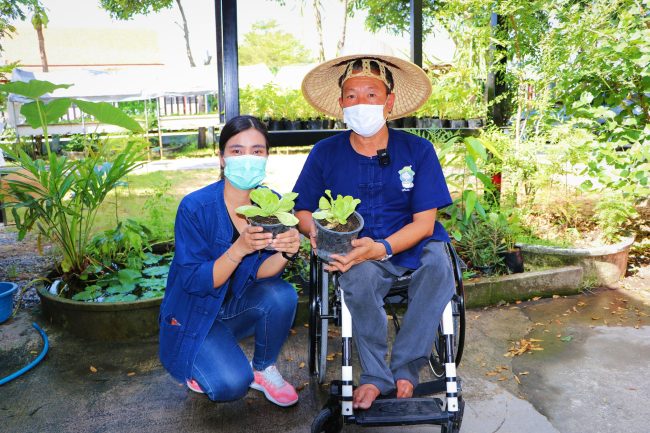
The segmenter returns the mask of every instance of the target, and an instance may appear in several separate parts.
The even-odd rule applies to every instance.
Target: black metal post
[[[505,71],[507,63],[507,58],[505,49],[502,45],[498,45],[493,42],[490,46],[491,69],[488,74],[486,86],[487,94],[487,101],[490,108],[489,113],[495,125],[501,127],[506,125],[508,118],[508,102],[502,96],[506,95],[507,88],[505,80]],[[492,34],[496,36],[495,34],[499,28],[503,26],[505,22],[505,18],[495,13],[491,13],[490,25],[492,30]],[[498,57],[498,65],[493,64]],[[492,102],[500,98],[499,102],[494,103]]]
[[[227,121],[239,115],[238,52],[237,29],[237,0],[222,0],[222,23],[223,41],[224,89],[225,101],[224,105],[225,111],[225,120]]]
[[[221,123],[225,123],[225,114],[224,109],[225,105],[224,88],[224,81],[223,77],[224,75],[223,52],[223,30],[222,7],[222,0],[215,0],[215,17],[216,39],[216,60],[218,80],[218,92],[217,97],[218,101],[219,119]]]
[[[410,35],[411,61],[422,68],[422,47],[423,43],[422,6],[422,0],[410,0]]]

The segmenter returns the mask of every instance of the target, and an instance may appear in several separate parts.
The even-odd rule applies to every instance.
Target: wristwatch
[[[386,256],[382,257],[384,258],[379,259],[379,261],[386,261],[390,259],[393,255],[392,249],[390,244],[387,240],[383,239],[375,239],[375,241],[384,245],[386,252]]]
[[[297,253],[295,253],[292,255],[290,255],[283,251],[281,254],[283,258],[284,258],[288,261],[291,262],[295,260],[297,256]]]

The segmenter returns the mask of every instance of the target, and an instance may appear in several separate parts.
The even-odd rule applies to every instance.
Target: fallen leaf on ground
[[[591,319],[594,320],[600,320],[601,318],[597,316],[592,316]]]
[[[530,373],[527,371],[522,372],[518,373],[518,375],[527,375]]]
[[[295,335],[297,332],[295,329],[291,328],[289,331],[291,335]]]
[[[539,339],[522,339],[515,342],[504,356],[507,357],[512,357],[521,355],[525,353],[532,353],[532,351],[536,351],[545,350],[537,343],[544,341]]]
[[[135,375],[137,373],[133,372],[128,372],[127,375],[128,376],[130,377]]]
[[[573,336],[569,335],[566,336],[561,338],[560,339],[560,340],[566,342],[570,342],[573,338]]]
[[[300,362],[299,367],[301,369],[305,367],[305,362]]]
[[[521,382],[518,376],[516,375],[513,376],[516,382],[521,385]]]
[[[540,296],[536,296],[532,298],[532,301],[536,301],[542,298]]]
[[[95,369],[95,367],[91,365],[89,368],[89,369],[92,373],[96,373],[98,371],[96,367]]]
[[[308,329],[309,325],[308,323],[304,323],[303,325],[306,329],[307,327]]]
[[[555,294],[552,296],[553,298],[554,299],[560,298],[560,295]]]

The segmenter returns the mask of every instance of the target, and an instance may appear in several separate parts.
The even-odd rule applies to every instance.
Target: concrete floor
[[[597,293],[468,311],[466,353],[459,372],[464,381],[464,394],[467,404],[461,432],[477,433],[608,432],[646,433],[650,410],[646,403],[650,390],[650,328],[648,324],[649,306],[627,295],[626,290],[602,290]],[[158,360],[156,337],[144,341],[113,343],[82,341],[45,324],[37,309],[20,312],[16,318],[0,326],[0,377],[10,374],[35,358],[41,347],[40,338],[31,325],[32,320],[44,325],[50,339],[51,350],[41,364],[17,379],[0,387],[0,431],[5,432],[125,432],[308,432],[312,420],[326,399],[326,388],[314,383],[301,363],[307,363],[307,328],[298,322],[283,351],[278,365],[286,378],[300,389],[300,402],[293,408],[281,409],[266,401],[261,393],[251,390],[245,398],[234,403],[214,404],[202,395],[191,393],[163,370]],[[438,426],[382,428],[364,428],[346,425],[344,432],[438,432]],[[512,357],[503,356],[522,338],[543,340],[535,343],[544,349]],[[328,378],[336,378],[337,361],[328,364]],[[331,341],[330,351],[337,353],[339,341],[335,336]],[[246,341],[244,346],[250,354],[251,342]]]

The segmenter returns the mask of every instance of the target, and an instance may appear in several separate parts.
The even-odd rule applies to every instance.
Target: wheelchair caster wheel
[[[333,410],[329,407],[326,407],[321,410],[312,423],[311,428],[311,433],[339,433],[343,426],[343,421],[339,407],[338,410]]]

